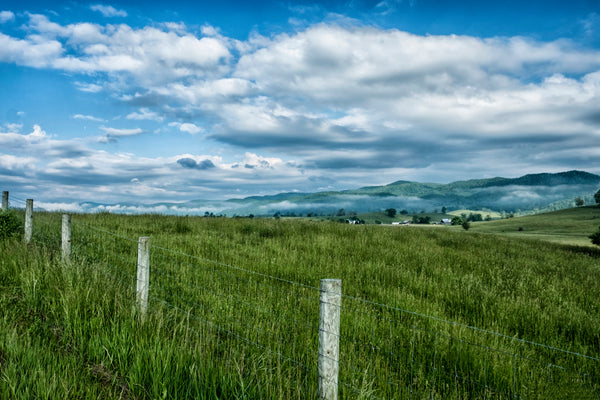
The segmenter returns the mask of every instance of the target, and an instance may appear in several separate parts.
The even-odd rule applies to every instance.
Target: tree
[[[388,217],[393,218],[396,216],[397,210],[393,208],[389,208],[385,210],[385,213]]]
[[[589,236],[593,244],[598,245],[600,246],[600,226],[598,230],[598,231]]]
[[[575,205],[578,207],[584,206],[585,202],[581,197],[577,197],[575,200]]]
[[[451,221],[451,225],[462,225],[464,221],[463,220],[460,216],[454,216]]]
[[[447,209],[444,205],[444,207],[442,207],[441,212],[444,214],[446,214]]]
[[[415,224],[430,224],[431,220],[432,219],[428,216],[423,216],[413,215],[412,219],[412,223]]]
[[[600,189],[595,193],[594,198],[596,203],[600,206]]]
[[[470,227],[470,222],[466,220],[464,220],[461,225],[462,225],[463,229],[468,230]]]
[[[479,213],[476,214],[470,213],[468,217],[466,217],[466,220],[469,221],[475,222],[483,220],[482,215]]]

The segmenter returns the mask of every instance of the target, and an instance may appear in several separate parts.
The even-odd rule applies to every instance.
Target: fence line
[[[343,295],[343,297],[352,300],[379,307],[388,309],[402,313],[410,314],[422,318],[424,318],[447,324],[453,325],[486,334],[497,336],[506,339],[517,341],[526,344],[545,347],[547,349],[566,353],[572,355],[589,359],[591,360],[600,362],[600,358],[593,357],[587,355],[558,348],[530,341],[524,339],[503,334],[456,322],[412,311],[375,302],[347,295]]]
[[[208,328],[267,353],[266,358],[274,357],[300,369],[296,373],[316,395],[315,383],[310,383],[307,378],[316,374],[320,377],[318,392],[322,398],[362,396],[368,398],[445,398],[449,397],[516,398],[539,398],[540,393],[556,393],[556,386],[571,393],[600,399],[599,375],[600,359],[594,357],[419,313],[342,294],[339,302],[321,298],[321,306],[338,308],[341,330],[326,333],[338,342],[339,354],[332,356],[323,350],[316,351],[316,337],[325,331],[318,321],[315,310],[323,289],[170,249],[149,244],[150,284],[146,301],[153,307],[160,305],[192,318]],[[110,267],[114,276],[133,290],[135,280],[136,250],[133,244],[139,242],[106,229],[83,223],[74,218],[71,255]],[[316,366],[332,362],[339,363],[339,377],[326,376]],[[56,245],[58,235],[46,234],[47,229],[35,230],[33,238]],[[563,365],[568,360],[578,360],[572,365],[582,365],[578,370],[571,370]],[[97,235],[110,239],[99,246]]]

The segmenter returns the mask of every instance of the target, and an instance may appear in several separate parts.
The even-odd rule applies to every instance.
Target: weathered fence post
[[[24,228],[25,230],[24,236],[25,240],[26,243],[30,243],[32,237],[33,221],[33,199],[27,199],[26,202],[25,226]]]
[[[322,279],[320,285],[320,311],[319,334],[319,351],[318,366],[319,380],[318,384],[319,388],[319,398],[329,400],[337,400],[338,394],[339,354],[340,321],[341,309],[341,280],[337,279]]]
[[[150,260],[149,243],[150,237],[140,237],[138,245],[137,283],[136,298],[139,311],[141,312],[142,318],[145,316],[147,309],[149,285],[149,274]]]
[[[2,210],[4,210],[4,211],[8,210],[9,200],[9,192],[7,191],[3,191],[2,194]]]
[[[71,215],[63,214],[62,217],[62,259],[63,263],[70,263],[71,247]]]

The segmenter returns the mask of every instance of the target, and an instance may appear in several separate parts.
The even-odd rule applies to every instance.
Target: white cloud
[[[0,145],[6,148],[16,148],[20,146],[44,142],[50,138],[43,129],[39,125],[35,124],[31,133],[23,135],[19,132],[22,128],[22,124],[9,124],[7,127],[9,131],[5,133],[0,133]]]
[[[236,78],[225,78],[221,79],[207,80],[189,84],[185,84],[178,82],[158,87],[151,88],[151,93],[176,99],[182,102],[195,105],[210,103],[228,102],[233,98],[243,98],[251,96],[258,93],[256,85],[248,80]]]
[[[242,56],[236,68],[236,76],[253,81],[264,90],[288,94],[299,93],[309,98],[332,103],[364,102],[379,98],[385,99],[410,96],[419,92],[451,93],[457,88],[470,86],[489,90],[519,84],[513,77],[521,76],[526,80],[534,76],[559,70],[565,73],[576,73],[600,67],[600,51],[580,51],[567,41],[543,43],[518,38],[486,40],[467,36],[421,36],[395,30],[380,30],[372,28],[347,29],[335,26],[319,25],[294,35],[280,35],[258,50]]]
[[[184,123],[180,125],[179,128],[182,132],[186,132],[192,134],[196,134],[202,131],[202,128],[199,127],[194,124],[190,123]]]
[[[54,157],[68,159],[75,157],[80,157],[85,155],[89,152],[79,141],[75,140],[67,141],[54,139],[43,130],[39,125],[35,124],[31,133],[25,134],[20,133],[22,126],[18,125],[11,126],[11,132],[0,133],[0,151],[10,152],[12,154],[22,154],[28,157],[35,157],[38,159],[50,159]]]
[[[5,169],[11,171],[20,170],[24,170],[24,174],[28,174],[35,169],[35,165],[36,159],[32,157],[21,157],[8,154],[0,154],[0,168]]]
[[[188,123],[170,122],[169,126],[178,128],[181,132],[184,132],[189,133],[193,135],[204,131],[204,129],[195,125],[196,124]]]
[[[63,53],[63,48],[60,42],[53,40],[45,40],[40,38],[16,39],[0,33],[0,61],[13,63],[38,68],[44,68],[50,66],[54,60],[60,57]]]
[[[169,24],[162,25],[163,30],[156,27],[146,27],[136,29],[124,24],[116,25],[102,25],[87,23],[77,23],[64,26],[50,21],[45,15],[29,14],[29,24],[25,26],[28,35],[22,39],[0,34],[0,61],[41,68],[49,67],[74,73],[92,74],[97,73],[107,73],[113,78],[112,84],[121,88],[135,82],[149,88],[155,85],[190,77],[218,76],[227,70],[231,55],[228,48],[230,40],[220,37],[198,37],[184,30],[186,26]],[[94,92],[100,90],[101,86],[96,83],[80,83],[80,90]]]
[[[582,114],[593,114],[600,91],[593,78],[600,67],[600,51],[579,48],[569,41],[539,42],[522,38],[502,38],[482,39],[464,36],[421,36],[395,30],[382,30],[371,28],[345,28],[322,24],[293,35],[283,34],[261,44],[260,48],[242,56],[237,65],[234,76],[250,81],[259,88],[266,101],[249,100],[225,105],[216,111],[225,122],[215,134],[217,139],[243,146],[274,147],[289,152],[306,151],[307,144],[317,150],[342,145],[346,149],[362,147],[385,152],[391,143],[421,151],[421,143],[435,141],[441,145],[459,135],[466,136],[473,145],[482,145],[482,141],[494,141],[501,146],[508,145],[508,139],[536,137],[542,142],[550,135],[567,139],[569,128],[571,133],[598,132],[598,127],[580,120]],[[580,78],[563,78],[568,74],[574,76],[591,71]],[[266,133],[273,134],[270,141]]]
[[[12,21],[14,21],[15,17],[15,15],[13,12],[9,11],[0,11],[0,23],[4,23]]]
[[[114,6],[97,4],[95,5],[91,5],[90,8],[92,11],[96,11],[101,13],[104,17],[127,17],[127,12],[123,10],[118,10],[113,7]]]
[[[244,158],[243,163],[245,168],[250,168],[273,169],[284,164],[283,160],[281,158],[273,157],[266,157],[260,156],[254,153],[246,152]]]

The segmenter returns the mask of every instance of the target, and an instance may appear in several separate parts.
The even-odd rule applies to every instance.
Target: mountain
[[[362,187],[357,189],[311,193],[282,193],[265,196],[254,196],[223,201],[197,200],[184,203],[162,203],[147,205],[132,204],[102,205],[87,203],[80,206],[86,211],[107,210],[113,212],[125,212],[129,213],[152,212],[175,214],[203,215],[208,212],[216,214],[233,215],[272,215],[279,212],[283,215],[330,214],[342,209],[359,213],[380,211],[390,208],[405,210],[411,213],[423,210],[430,212],[445,207],[449,210],[461,209],[524,213],[556,210],[574,206],[574,198],[581,197],[588,204],[594,204],[593,195],[600,187],[600,176],[582,171],[570,171],[558,173],[543,173],[526,175],[516,178],[505,178],[501,177],[458,181],[446,184],[432,183],[422,183],[400,180],[387,185]]]
[[[286,193],[274,196],[255,196],[235,201],[237,206],[224,211],[229,215],[233,214],[242,215],[252,214],[259,215],[271,215],[277,212],[284,214],[331,213],[343,208],[347,211],[366,212],[380,211],[388,208],[405,209],[410,212],[429,211],[445,207],[449,210],[456,209],[486,210],[512,212],[524,212],[543,211],[572,207],[576,197],[581,197],[589,204],[593,203],[593,195],[600,186],[600,176],[582,171],[569,171],[554,174],[550,173],[530,174],[515,178],[496,178],[459,181],[446,184],[399,181],[381,186],[370,186],[352,190],[321,192],[308,194]]]

